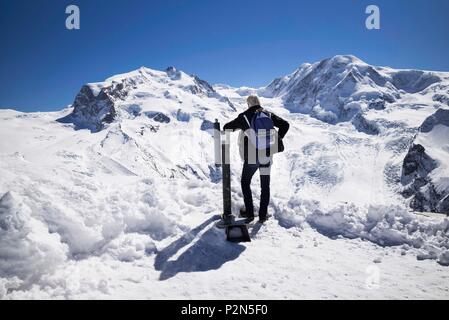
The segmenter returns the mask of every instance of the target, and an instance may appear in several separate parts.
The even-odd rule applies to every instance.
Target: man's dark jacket
[[[253,106],[244,112],[238,115],[238,117],[230,122],[224,125],[223,130],[241,130],[245,131],[250,128],[247,122],[244,117],[245,115],[250,123],[253,117],[258,110],[262,109],[261,106]],[[273,122],[274,126],[278,128],[278,133],[279,139],[278,143],[280,152],[284,149],[282,140],[288,131],[289,129],[289,123],[283,119],[276,115],[263,109],[264,112],[269,113]],[[248,158],[248,138],[245,134],[244,139],[244,159],[247,164]]]

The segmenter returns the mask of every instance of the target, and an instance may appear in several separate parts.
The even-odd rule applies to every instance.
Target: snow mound
[[[437,259],[439,263],[445,264],[447,260],[447,251],[449,248],[449,220],[445,219],[441,222],[437,222],[421,219],[417,216],[410,213],[402,207],[396,206],[370,206],[367,208],[360,208],[353,205],[340,205],[328,211],[316,210],[311,214],[307,216],[306,220],[311,226],[324,235],[334,238],[340,236],[351,239],[358,238],[370,241],[382,246],[402,246],[407,250],[411,248],[419,249],[418,255],[418,259],[425,257],[431,259]]]
[[[135,233],[133,234],[122,234],[118,237],[112,240],[105,248],[105,252],[113,258],[123,262],[130,262],[141,259],[147,254],[155,253],[156,249],[154,242],[152,241],[146,236],[142,234]]]
[[[47,225],[34,217],[30,208],[22,201],[18,195],[9,192],[0,197],[0,277],[21,279],[24,283],[31,283],[37,280],[42,274],[54,271],[59,265],[65,261],[68,250],[67,246],[62,243],[58,234],[49,232]],[[0,297],[3,290],[0,286]]]

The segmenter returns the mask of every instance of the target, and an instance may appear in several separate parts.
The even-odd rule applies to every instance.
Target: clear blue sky
[[[59,110],[72,102],[83,83],[101,81],[114,74],[125,72],[144,66],[160,70],[172,65],[189,73],[193,73],[212,83],[227,83],[234,86],[263,86],[276,77],[292,72],[303,62],[313,62],[339,54],[353,54],[370,64],[394,67],[449,71],[449,0],[330,0],[290,1],[278,0],[193,0],[189,1],[117,0],[0,0],[0,107],[29,111]],[[377,4],[381,10],[381,31],[370,31],[365,28],[365,9],[368,4]],[[65,29],[65,7],[70,4],[79,5],[81,12],[81,30],[71,31]]]

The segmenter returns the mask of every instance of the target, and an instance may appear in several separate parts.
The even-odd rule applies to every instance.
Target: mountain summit
[[[304,64],[291,74],[277,79],[260,91],[267,97],[281,97],[287,109],[293,112],[305,113],[329,123],[334,123],[351,120],[356,115],[370,109],[384,109],[387,104],[392,104],[411,94],[419,93],[436,86],[443,81],[447,84],[449,80],[449,73],[443,73],[414,70],[397,70],[385,67],[378,67],[372,66],[351,55],[339,55],[313,64]]]
[[[156,116],[164,121],[169,121],[171,117],[178,117],[191,111],[202,113],[198,110],[193,110],[195,106],[202,104],[220,105],[223,110],[235,111],[235,108],[229,100],[216,92],[210,84],[196,76],[191,76],[173,67],[169,67],[164,71],[158,71],[143,67],[137,70],[127,73],[114,76],[98,83],[90,83],[83,86],[75,98],[73,105],[73,112],[67,120],[72,121],[81,127],[86,127],[96,131],[101,130],[104,125],[123,118],[134,118],[143,114],[152,117]]]

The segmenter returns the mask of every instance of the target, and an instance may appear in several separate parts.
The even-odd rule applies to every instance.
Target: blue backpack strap
[[[260,112],[264,114],[271,119],[271,113],[268,111],[262,108],[261,108],[257,110],[256,111],[256,115],[258,111],[259,112]]]

